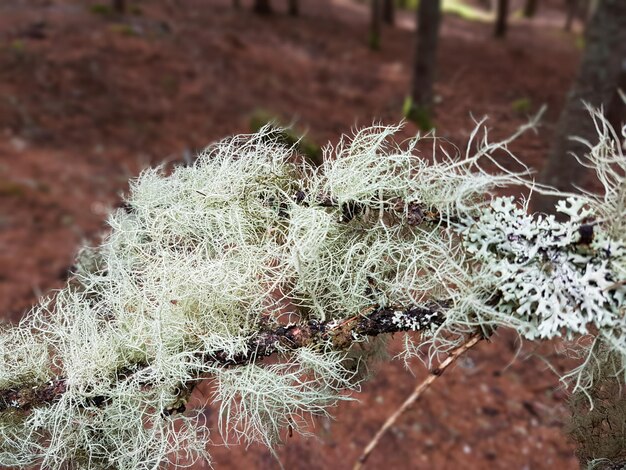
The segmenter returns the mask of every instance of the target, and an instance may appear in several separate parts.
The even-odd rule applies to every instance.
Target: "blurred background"
[[[323,146],[357,127],[379,122],[393,124],[407,118],[401,138],[435,127],[438,135],[463,147],[478,118],[487,116],[492,138],[508,136],[544,105],[548,108],[537,131],[526,134],[510,147],[525,162],[540,171],[547,182],[556,173],[564,185],[572,182],[569,159],[549,160],[556,151],[564,155],[558,136],[572,129],[562,112],[580,96],[623,117],[612,93],[624,76],[625,39],[624,0],[421,0],[369,0],[0,0],[0,311],[8,321],[16,321],[40,297],[64,285],[80,244],[96,244],[106,229],[105,218],[127,188],[129,180],[149,165],[189,163],[197,152],[220,137],[253,131],[269,120],[293,127],[285,139],[304,137],[299,146],[315,162]],[[573,364],[560,356],[561,345],[519,345],[515,337],[505,333],[475,349],[394,426],[368,461],[367,468],[467,468],[554,469],[578,467],[573,448],[562,428],[567,415],[566,394],[558,385],[558,378],[538,356],[547,357],[558,371]],[[354,402],[341,403],[334,420],[315,420],[314,439],[288,438],[277,454],[286,468],[325,469],[350,468],[362,449],[390,413],[404,400],[425,370],[415,362],[413,375],[399,362],[385,365]],[[216,468],[280,468],[268,450],[257,446],[212,449]],[[583,65],[593,60],[603,87]],[[589,51],[609,49],[606,57]]]

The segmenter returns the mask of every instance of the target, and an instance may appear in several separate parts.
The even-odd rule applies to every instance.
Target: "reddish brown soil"
[[[277,15],[265,18],[231,8],[229,0],[147,0],[140,2],[142,14],[118,18],[92,14],[82,0],[16,0],[0,3],[0,310],[14,321],[40,296],[62,286],[77,249],[84,240],[96,243],[109,208],[117,204],[128,180],[148,165],[178,160],[218,138],[249,129],[249,114],[263,107],[288,121],[294,119],[317,142],[335,141],[342,132],[377,121],[394,123],[401,119],[402,103],[410,82],[412,14],[401,15],[397,28],[385,28],[381,52],[367,50],[367,10],[346,0],[301,0],[303,15],[295,20],[284,15],[284,4],[275,0]],[[565,469],[577,467],[572,448],[560,430],[566,414],[565,393],[558,390],[558,378],[537,358],[513,361],[516,349],[513,335],[503,334],[473,351],[429,391],[418,405],[403,416],[371,457],[367,468]],[[525,121],[525,113],[514,110],[513,101],[528,98],[532,113],[545,103],[549,106],[542,129],[515,142],[513,148],[525,162],[539,168],[578,59],[574,37],[559,30],[562,18],[557,10],[543,10],[535,22],[515,21],[505,41],[491,39],[491,26],[446,16],[443,24],[436,92],[441,98],[436,117],[438,133],[462,145],[473,126],[470,116],[489,116],[494,137],[503,137]],[[408,395],[417,380],[398,362],[386,364],[355,401],[340,404],[333,420],[317,420],[313,439],[290,438],[277,454],[286,468],[347,469],[383,421]],[[212,449],[217,468],[279,468],[267,449],[236,447]],[[541,348],[559,369],[568,363],[548,345]],[[402,133],[406,137],[417,131],[410,123]],[[414,364],[418,378],[425,373],[419,364]],[[206,411],[215,420],[215,409]]]

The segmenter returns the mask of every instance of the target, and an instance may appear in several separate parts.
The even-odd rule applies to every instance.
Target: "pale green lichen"
[[[378,306],[426,306],[438,301],[446,307],[443,323],[417,324],[399,309],[391,322],[397,327],[421,332],[422,338],[407,339],[405,357],[417,354],[428,341],[431,355],[451,347],[474,328],[512,327],[527,339],[593,334],[623,359],[626,355],[626,321],[623,315],[626,265],[623,233],[624,197],[621,153],[608,137],[590,151],[607,191],[604,196],[583,195],[560,203],[559,209],[571,217],[567,222],[526,215],[526,204],[493,195],[497,189],[508,186],[535,187],[527,178],[528,171],[507,150],[512,139],[490,144],[480,122],[463,156],[432,135],[417,137],[402,148],[392,142],[398,127],[375,126],[326,149],[324,163],[316,169],[301,161],[274,137],[271,129],[222,141],[203,152],[192,166],[145,171],[132,185],[125,207],[109,217],[110,231],[99,248],[83,251],[77,261],[75,275],[66,288],[34,309],[18,326],[0,332],[0,390],[39,387],[62,377],[65,389],[58,399],[23,410],[18,403],[6,403],[0,415],[0,464],[7,466],[42,464],[44,468],[100,468],[145,469],[173,463],[181,466],[208,455],[209,429],[200,410],[181,413],[192,385],[204,375],[214,376],[214,402],[220,406],[220,432],[226,437],[275,445],[286,427],[305,433],[308,416],[324,414],[358,384],[383,342],[351,337],[362,346],[336,352],[329,343],[313,345],[295,352],[280,349],[278,363],[259,363],[247,346],[257,331],[293,322],[330,321],[337,326]],[[579,228],[591,217],[598,218],[591,244],[578,244]],[[223,362],[248,354],[248,365],[227,368]],[[588,360],[574,374],[579,386],[584,388]],[[518,166],[519,172],[510,171],[495,154]]]
[[[263,366],[252,364],[237,368],[221,370],[217,375],[218,381],[215,392],[214,402],[220,405],[220,428],[224,435],[234,435],[236,440],[250,442],[259,441],[271,447],[280,441],[280,432],[289,427],[297,432],[304,433],[308,419],[312,416],[327,415],[329,408],[345,397],[339,395],[339,391],[354,388],[354,372],[345,366],[345,354],[332,352],[320,353],[308,348],[302,348],[287,362]]]

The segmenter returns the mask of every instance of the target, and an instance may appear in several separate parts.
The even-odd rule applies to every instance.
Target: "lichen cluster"
[[[606,151],[610,138],[602,144],[600,177],[607,183],[607,196],[582,195],[557,206],[571,218],[566,222],[526,215],[524,204],[493,195],[496,189],[512,185],[534,186],[523,175],[504,169],[496,154],[518,163],[506,149],[511,139],[490,144],[480,125],[472,136],[465,155],[459,155],[431,136],[417,137],[403,147],[393,144],[394,127],[375,126],[328,148],[322,166],[312,167],[279,142],[267,127],[254,135],[231,138],[207,148],[190,167],[148,170],[133,182],[124,206],[109,217],[110,231],[99,248],[82,250],[68,286],[34,308],[18,326],[5,328],[0,335],[0,393],[17,398],[0,403],[0,464],[11,467],[39,463],[45,468],[104,468],[139,469],[209,458],[209,427],[201,410],[186,410],[185,405],[197,380],[213,376],[213,402],[220,407],[219,429],[224,437],[275,445],[285,427],[305,433],[308,416],[323,414],[358,387],[362,367],[372,357],[366,334],[308,345],[295,351],[277,346],[278,362],[258,361],[249,341],[258,333],[296,322],[328,325],[340,332],[348,322],[386,307],[396,314],[388,323],[397,330],[420,331],[417,341],[429,341],[434,352],[444,350],[474,328],[511,327],[529,339],[591,333],[624,356],[626,331],[623,309],[626,273],[623,235],[607,217],[623,216],[623,182],[607,169],[620,155]],[[443,320],[439,314],[412,319],[405,312],[434,305],[446,306]],[[593,223],[593,239],[581,241],[581,226]],[[407,342],[406,355],[416,352]]]
[[[593,225],[590,212],[584,200],[572,198],[559,201],[556,210],[569,218],[564,222],[558,222],[553,215],[532,217],[514,203],[513,198],[498,198],[460,233],[467,251],[479,264],[478,277],[485,280],[486,288],[494,288],[494,306],[504,315],[520,319],[518,330],[527,339],[550,338],[564,334],[571,339],[576,334],[587,334],[591,330],[604,332],[620,326],[623,320],[624,297],[626,293],[626,279],[617,267],[626,266],[626,247],[623,240],[609,238],[600,226]]]

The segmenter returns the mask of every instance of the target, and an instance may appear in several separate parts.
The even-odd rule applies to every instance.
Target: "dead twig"
[[[378,444],[382,437],[387,431],[407,409],[413,405],[436,379],[442,375],[448,367],[454,363],[457,359],[483,339],[482,334],[476,334],[467,339],[469,340],[453,350],[450,354],[438,367],[431,370],[426,378],[418,384],[410,396],[404,402],[385,422],[374,437],[365,448],[361,455],[355,464],[352,470],[360,470],[373,450]]]

